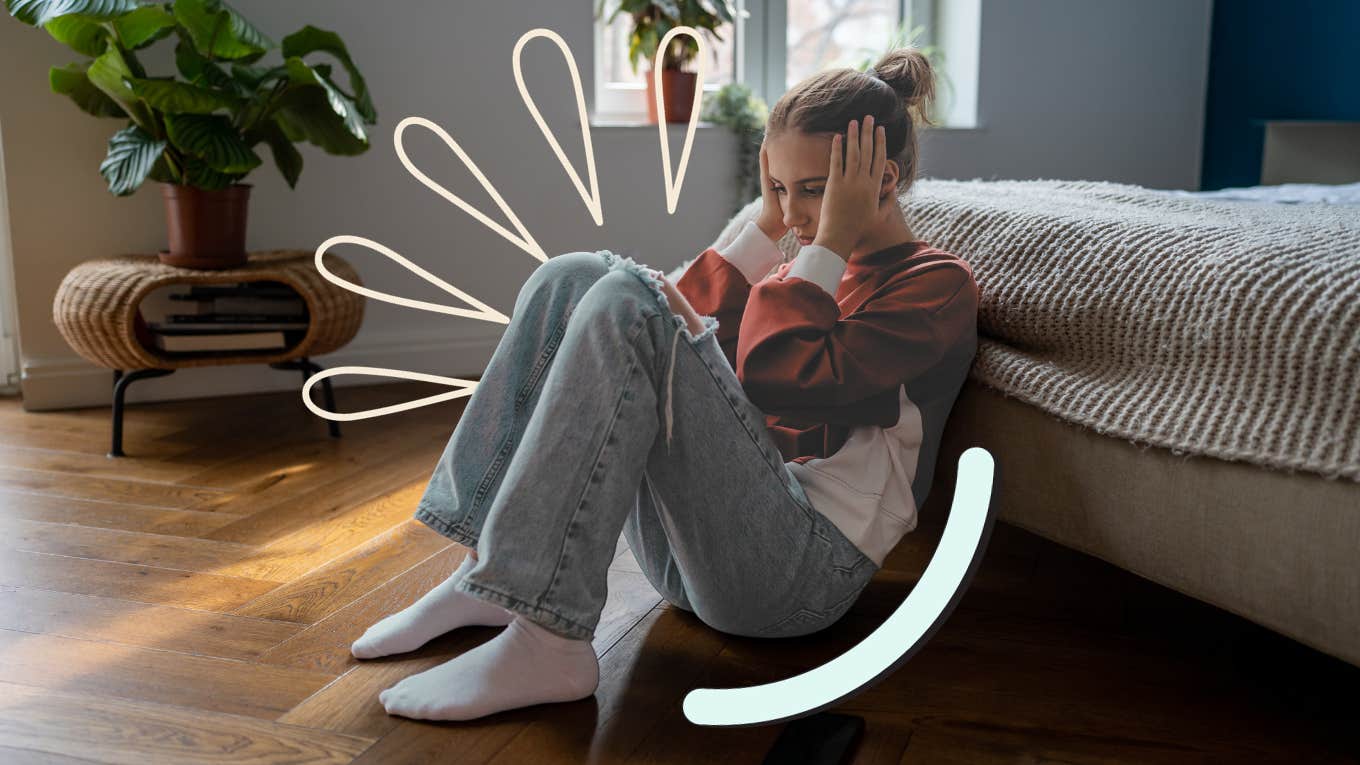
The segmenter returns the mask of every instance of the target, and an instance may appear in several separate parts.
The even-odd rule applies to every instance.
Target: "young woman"
[[[414,517],[474,550],[450,577],[411,606],[372,625],[351,647],[358,659],[405,652],[462,625],[509,625],[499,636],[437,667],[407,678],[379,694],[388,713],[423,719],[465,720],[525,705],[585,698],[597,689],[599,668],[591,641],[606,599],[606,576],[622,532],[646,577],[668,601],[722,632],[755,637],[797,637],[825,628],[846,613],[901,536],[911,530],[930,486],[941,429],[976,352],[977,287],[965,261],[914,238],[898,200],[916,177],[916,118],[933,99],[933,72],[919,51],[890,52],[869,74],[845,68],[816,74],[785,94],[772,109],[761,151],[762,208],[728,246],[704,250],[673,286],[661,273],[608,251],[562,253],[535,269],[518,295],[511,321],[432,475]],[[803,248],[787,263],[776,243],[792,229]]]

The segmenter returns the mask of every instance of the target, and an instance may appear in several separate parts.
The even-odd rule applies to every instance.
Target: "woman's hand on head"
[[[766,145],[763,141],[759,152],[760,174],[760,180],[762,192],[762,206],[755,222],[758,228],[772,240],[778,242],[787,232],[788,228],[783,221],[783,212],[778,197],[778,193],[772,188],[768,168],[768,157]]]
[[[879,210],[879,195],[886,162],[886,136],[883,126],[875,126],[871,114],[861,122],[851,119],[845,137],[838,133],[832,138],[830,167],[821,208],[817,234],[813,243],[829,249],[847,261],[866,228],[873,225]],[[842,161],[842,147],[843,142],[846,147]]]

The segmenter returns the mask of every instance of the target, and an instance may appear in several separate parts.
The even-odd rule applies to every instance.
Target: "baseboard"
[[[313,359],[324,368],[353,365],[399,369],[453,377],[477,377],[484,371],[505,328],[493,327],[455,337],[446,332],[413,338],[410,333],[360,336],[342,349]],[[138,380],[127,389],[124,403],[139,403],[288,390],[300,391],[304,378],[299,370],[275,370],[261,363],[212,367],[184,368],[168,376]],[[22,406],[26,411],[43,411],[82,407],[112,406],[112,371],[94,366],[78,356],[49,359],[25,359],[21,381]],[[336,388],[405,380],[369,375],[340,375],[329,379]],[[336,407],[344,412],[343,401]]]

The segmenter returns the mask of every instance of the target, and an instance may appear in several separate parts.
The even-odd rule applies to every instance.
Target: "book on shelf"
[[[298,293],[286,284],[274,282],[242,282],[233,284],[207,285],[191,285],[185,299],[193,299],[232,296],[247,297],[297,297]]]
[[[306,317],[284,316],[272,319],[268,316],[236,315],[212,315],[180,317],[172,315],[169,321],[158,321],[148,322],[148,327],[153,331],[167,330],[172,331],[203,330],[207,331],[226,330],[248,330],[253,331],[276,330],[304,330],[310,327]],[[224,316],[239,316],[235,319],[220,318]]]
[[[183,334],[161,331],[151,333],[156,347],[162,350],[173,352],[282,349],[288,345],[288,338],[283,331],[253,332],[205,332],[197,331]]]
[[[306,311],[305,301],[294,292],[290,297],[280,296],[247,296],[195,297],[179,294],[169,295],[170,299],[178,302],[173,309],[176,313],[191,314],[226,313],[266,313],[270,314],[291,313],[302,313]]]
[[[172,284],[150,291],[139,303],[139,312],[146,322],[231,322],[235,323],[258,322],[270,323],[306,321],[308,310],[303,297],[285,285],[245,283],[232,285],[196,285]],[[221,318],[234,315],[231,319]]]

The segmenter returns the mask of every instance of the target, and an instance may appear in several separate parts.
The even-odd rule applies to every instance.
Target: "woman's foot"
[[[573,701],[593,695],[599,684],[599,666],[591,641],[563,637],[519,616],[498,636],[441,665],[407,678],[380,693],[379,698],[388,713],[419,719],[444,720],[469,720],[505,710],[543,703]]]
[[[406,609],[388,616],[369,627],[365,633],[352,644],[351,651],[356,658],[366,659],[415,650],[430,640],[455,628],[471,625],[488,626],[503,626],[509,624],[515,616],[512,612],[454,589],[454,583],[476,564],[474,557],[469,554],[449,578],[432,589]]]

